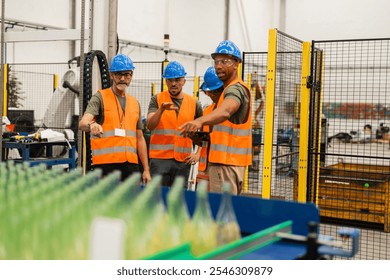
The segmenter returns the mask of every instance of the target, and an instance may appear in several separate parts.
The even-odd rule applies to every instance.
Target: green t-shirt
[[[240,84],[236,84],[232,85],[225,89],[224,98],[225,99],[232,99],[239,103],[240,105],[239,109],[230,117],[229,121],[234,124],[240,124],[245,123],[247,119],[250,106],[250,98],[246,92],[245,88]]]

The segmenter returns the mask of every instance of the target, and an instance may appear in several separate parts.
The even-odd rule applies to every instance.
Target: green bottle
[[[229,183],[223,183],[222,189],[223,191],[220,205],[219,209],[217,213],[216,221],[217,225],[217,242],[218,246],[220,246],[231,242],[237,240],[241,238],[240,229],[236,217],[232,203],[232,198],[231,191]]]
[[[177,177],[174,182],[167,196],[167,204],[168,222],[166,228],[165,237],[164,239],[167,243],[167,247],[174,247],[184,243],[189,242],[189,237],[185,233],[185,229],[190,222],[190,217],[185,199],[184,198],[184,185],[185,181],[183,177]]]
[[[153,177],[152,181],[147,184],[134,202],[131,211],[131,215],[130,219],[126,221],[128,225],[126,251],[126,258],[131,259],[140,259],[150,255],[159,250],[160,243],[161,243],[159,238],[161,233],[160,226],[164,224],[166,215],[161,196],[161,184],[162,176],[158,175]]]
[[[208,198],[207,185],[207,181],[201,181],[196,193],[196,202],[195,211],[192,218],[191,225],[186,231],[186,233],[190,238],[191,247],[191,251],[194,256],[198,256],[208,252],[216,248],[217,244],[217,227],[215,222],[212,216]]]

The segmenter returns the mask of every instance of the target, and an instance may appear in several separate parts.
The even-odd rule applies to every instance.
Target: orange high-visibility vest
[[[208,158],[208,162],[237,166],[247,166],[252,164],[252,132],[251,128],[252,124],[251,103],[251,95],[249,90],[245,84],[241,79],[234,79],[224,90],[219,99],[217,107],[224,101],[224,93],[229,86],[239,83],[243,85],[249,97],[249,109],[248,118],[244,124],[234,124],[227,120],[219,124],[213,126],[213,130],[210,134],[210,141],[211,143]]]
[[[135,97],[126,94],[126,102],[125,115],[119,101],[116,96],[110,88],[102,90],[98,90],[102,94],[102,98],[104,109],[104,123],[102,124],[103,134],[101,137],[91,136],[92,163],[95,164],[120,163],[125,162],[138,163],[137,148],[136,128],[139,117],[139,105]],[[115,136],[115,129],[118,129],[121,128],[125,130],[125,137],[121,136]],[[120,127],[120,121],[123,116],[122,127]]]
[[[200,156],[198,166],[198,170],[201,171],[205,171],[207,167],[208,147],[209,143],[206,144],[208,145],[203,145],[202,143],[202,148],[200,152]],[[203,113],[203,117],[204,116],[212,112],[216,104],[214,103],[204,109]],[[205,132],[210,132],[210,127],[209,125],[205,125],[202,130]]]
[[[184,162],[185,157],[191,154],[192,150],[192,140],[181,136],[178,127],[188,121],[194,120],[196,106],[196,102],[194,98],[187,94],[185,94],[177,116],[175,110],[165,110],[162,115],[159,123],[155,129],[151,131],[149,151],[149,158],[168,159],[174,159],[180,162]],[[157,95],[158,106],[160,107],[163,102],[173,102],[168,91],[163,91]]]

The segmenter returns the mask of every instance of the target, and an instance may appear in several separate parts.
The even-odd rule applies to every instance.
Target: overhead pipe
[[[76,27],[76,0],[72,0],[71,2],[70,0],[70,27],[71,29],[75,29]],[[69,56],[70,58],[74,58],[76,55],[76,42],[74,41],[70,41],[69,44],[70,45],[69,52]]]
[[[108,29],[108,41],[107,60],[110,61],[117,54],[118,48],[119,43],[118,42],[117,23],[118,13],[118,1],[116,0],[109,0],[109,8]]]
[[[230,0],[225,0],[225,8],[224,25],[224,40],[228,40],[229,38],[229,23],[230,17],[229,19],[230,7]]]

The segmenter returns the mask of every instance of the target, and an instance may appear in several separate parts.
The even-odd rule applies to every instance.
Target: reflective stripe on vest
[[[248,118],[244,124],[234,124],[227,120],[217,125],[213,125],[213,130],[210,135],[211,143],[208,158],[208,162],[238,166],[246,166],[252,164],[252,128],[251,130],[252,123],[251,104],[250,102]],[[239,83],[243,85],[249,97],[249,103],[251,100],[250,91],[241,79],[236,79],[229,84],[221,95],[218,102],[218,106],[223,102],[226,89],[230,86]]]
[[[91,136],[92,160],[93,164],[103,164],[127,162],[134,163],[138,163],[137,148],[136,128],[139,116],[139,105],[136,99],[128,94],[126,94],[126,105],[125,114],[123,117],[122,127],[125,131],[125,137],[119,136],[115,136],[115,129],[120,127],[120,119],[123,115],[123,111],[119,101],[110,88],[98,91],[102,94],[102,99],[104,110],[104,123],[102,124],[103,132],[102,137]]]
[[[151,136],[150,140],[149,153],[149,158],[168,159],[176,159],[177,161],[184,162],[184,160],[192,151],[192,140],[181,136],[178,127],[186,122],[194,119],[196,108],[196,102],[194,98],[187,94],[185,94],[177,116],[175,110],[165,110],[162,115],[159,123],[155,129],[151,131]],[[165,91],[158,94],[157,98],[159,108],[163,102],[173,102],[168,91]]]
[[[97,150],[94,151],[94,155],[98,156],[101,155],[109,154],[114,153],[123,153],[127,152],[132,153],[136,153],[137,150],[135,148],[131,147],[125,147],[121,146],[123,147],[118,147],[104,148]]]
[[[115,130],[111,130],[109,131],[104,131],[104,133],[101,137],[93,136],[92,134],[91,138],[105,138],[113,136],[115,136]],[[125,135],[128,136],[136,137],[136,132],[134,131],[129,130],[125,130]]]

